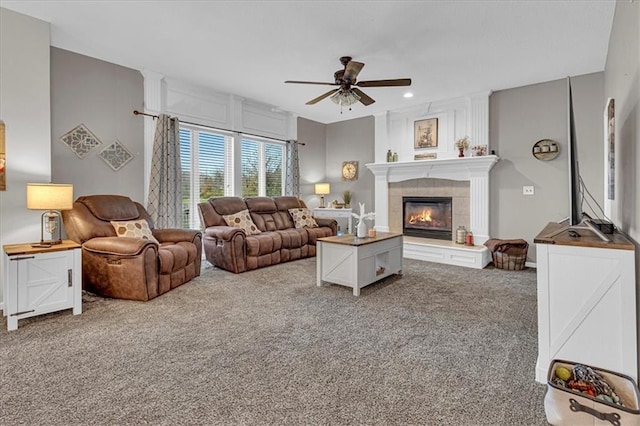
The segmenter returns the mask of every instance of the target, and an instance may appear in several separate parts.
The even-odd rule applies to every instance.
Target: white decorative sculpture
[[[356,237],[361,238],[367,237],[367,227],[363,220],[372,219],[376,216],[374,212],[365,213],[365,203],[359,203],[360,211],[360,215],[353,213],[352,212],[352,216],[358,220],[356,228]]]

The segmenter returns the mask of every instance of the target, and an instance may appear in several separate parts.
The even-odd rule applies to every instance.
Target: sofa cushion
[[[126,237],[150,240],[156,243],[159,243],[153,235],[148,223],[144,218],[139,220],[123,221],[110,221],[118,237]]]
[[[186,242],[181,242],[177,243],[163,243],[160,247],[158,254],[160,265],[160,274],[169,274],[182,269],[187,265],[195,261],[197,254],[197,248],[194,243]]]
[[[306,229],[302,228],[301,229],[295,228],[288,228],[290,229],[280,230],[276,231],[280,236],[282,240],[282,249],[298,249],[308,244],[309,240],[309,235]]]
[[[245,209],[237,213],[223,216],[228,226],[239,228],[243,230],[247,235],[252,235],[261,233],[261,232],[253,221],[250,214],[248,210]]]
[[[313,217],[311,211],[307,208],[293,208],[288,210],[291,215],[295,225],[295,228],[303,228],[307,227],[312,228],[318,227],[317,223]]]
[[[327,227],[319,227],[315,228],[305,228],[308,234],[309,244],[313,246],[317,245],[317,239],[320,238],[332,236],[333,232],[331,228]]]
[[[286,211],[292,208],[306,207],[306,205],[298,198],[294,196],[279,196],[273,197],[274,203],[275,201],[276,206],[279,211]]]
[[[85,205],[94,216],[103,221],[109,221],[113,220],[120,221],[131,220],[139,218],[139,212],[134,202],[129,198],[125,196],[113,195],[94,195],[90,196],[80,197],[76,201]]]
[[[281,229],[280,224],[276,222],[277,208],[275,203],[271,197],[247,197],[245,200],[249,211],[254,222],[258,228],[263,231],[274,231]]]
[[[270,254],[275,252],[279,252],[282,247],[282,236],[275,232],[264,232],[257,235],[251,235],[246,238],[246,249],[247,256],[260,256]]]

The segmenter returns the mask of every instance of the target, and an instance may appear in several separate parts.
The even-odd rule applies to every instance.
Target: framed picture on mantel
[[[414,122],[414,149],[429,148],[434,148],[438,146],[438,118],[429,118],[431,119],[418,120]]]

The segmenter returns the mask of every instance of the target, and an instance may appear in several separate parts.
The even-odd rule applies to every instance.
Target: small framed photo
[[[414,149],[430,148],[434,148],[438,146],[438,118],[432,118],[430,119],[419,120],[414,122]]]
[[[423,160],[436,159],[437,157],[437,153],[433,152],[429,153],[417,154],[414,155],[414,160]]]

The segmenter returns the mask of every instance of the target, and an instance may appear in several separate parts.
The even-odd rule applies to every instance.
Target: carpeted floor
[[[354,424],[493,425],[546,425],[543,403],[545,387],[533,381],[537,351],[536,270],[506,271],[490,268],[476,270],[410,260],[404,260],[404,277],[392,277],[363,289],[358,299],[349,288],[333,285],[315,286],[315,259],[311,258],[237,275],[208,267],[199,278],[147,303],[105,299],[85,294],[82,315],[72,316],[70,310],[20,321],[19,330],[7,333],[5,318],[0,325],[0,424],[92,425],[153,424],[165,425],[224,424],[350,425]]]

